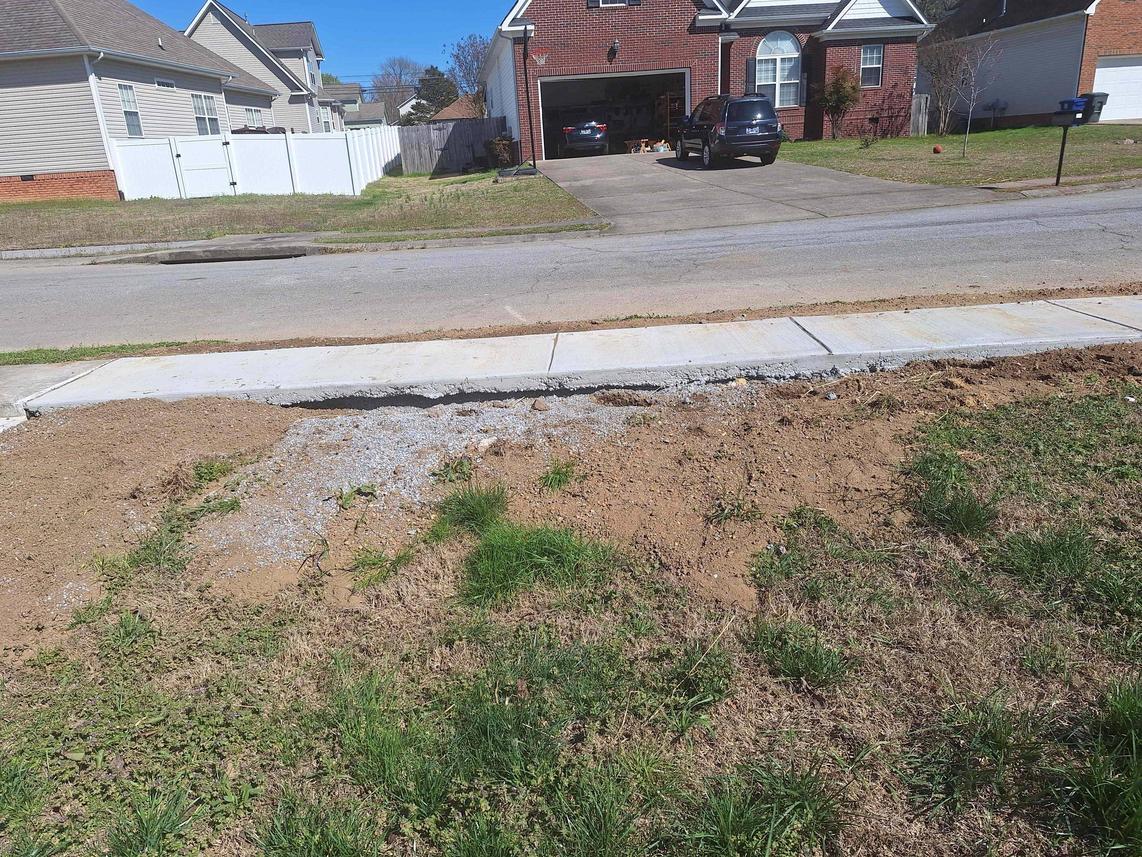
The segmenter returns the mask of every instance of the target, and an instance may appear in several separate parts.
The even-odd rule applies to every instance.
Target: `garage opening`
[[[628,150],[627,143],[639,140],[672,140],[686,109],[686,72],[670,72],[610,76],[602,75],[572,79],[540,81],[544,158],[551,159],[570,156],[564,145],[563,128],[591,121],[607,124],[608,154],[624,153]]]

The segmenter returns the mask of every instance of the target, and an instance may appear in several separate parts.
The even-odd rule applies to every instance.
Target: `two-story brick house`
[[[911,0],[603,0],[517,0],[496,30],[482,73],[489,116],[504,116],[527,159],[534,139],[536,158],[553,157],[563,122],[589,114],[609,124],[613,142],[629,137],[669,138],[678,118],[706,97],[717,94],[764,93],[771,98],[790,137],[817,139],[832,132],[828,119],[813,101],[835,66],[848,66],[862,81],[861,103],[847,117],[842,133],[853,134],[874,126],[883,134],[905,134],[909,129],[916,72],[917,40],[932,28]]]

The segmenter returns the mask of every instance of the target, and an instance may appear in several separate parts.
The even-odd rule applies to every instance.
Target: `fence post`
[[[177,185],[180,199],[188,199],[185,186],[185,182],[181,165],[181,155],[178,150],[176,137],[169,137],[168,142]]]
[[[230,184],[231,194],[235,196],[238,195],[238,183],[232,151],[231,138],[224,137],[221,144],[225,155],[230,179]]]
[[[286,150],[291,182],[292,193],[296,194],[300,192],[299,182],[297,173],[296,162],[292,139],[292,132],[287,132],[282,135],[285,139]]]
[[[354,159],[353,146],[350,137],[349,132],[342,132],[344,137],[349,174],[351,191],[354,196],[358,195],[359,193],[356,177],[356,172],[354,169]]]

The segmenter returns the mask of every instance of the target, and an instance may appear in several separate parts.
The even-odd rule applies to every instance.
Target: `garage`
[[[607,124],[609,154],[625,153],[627,140],[671,140],[681,120],[689,111],[688,84],[689,73],[686,69],[640,73],[544,78],[539,81],[543,159],[562,158],[563,127],[589,121]]]
[[[1133,56],[1105,57],[1099,59],[1094,80],[1094,91],[1107,93],[1109,97],[1101,116],[1101,120],[1142,120],[1142,54]]]

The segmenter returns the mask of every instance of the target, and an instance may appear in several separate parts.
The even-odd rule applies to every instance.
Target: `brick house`
[[[1005,127],[1049,122],[1060,100],[1091,91],[1105,91],[1109,96],[1102,120],[1142,120],[1142,0],[966,0],[936,28],[931,37],[970,41],[989,39],[994,42],[987,78],[990,82],[981,99],[985,120]],[[920,90],[928,86],[921,72]]]
[[[517,0],[497,29],[481,74],[489,116],[503,116],[527,158],[534,138],[536,158],[554,157],[562,125],[592,118],[610,125],[613,150],[620,150],[625,137],[672,138],[678,120],[705,98],[717,94],[763,93],[771,98],[790,137],[815,139],[832,133],[828,120],[814,102],[814,95],[835,66],[846,65],[863,80],[861,103],[849,115],[842,130],[847,136],[875,126],[884,135],[908,133],[916,72],[917,40],[932,28],[910,0],[571,0]],[[527,131],[529,98],[533,127]]]

